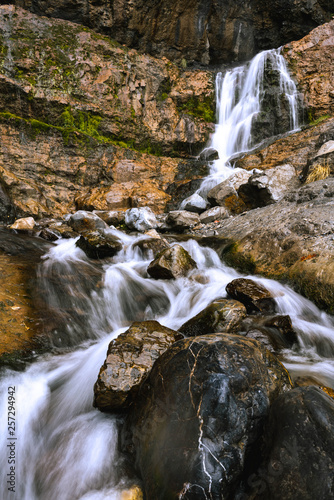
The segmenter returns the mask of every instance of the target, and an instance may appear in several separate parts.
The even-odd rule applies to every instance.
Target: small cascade
[[[275,76],[279,99],[285,104],[289,118],[286,130],[278,130],[281,133],[298,129],[298,94],[296,86],[290,76],[280,49],[275,49],[258,53],[249,64],[231,69],[224,74],[218,73],[216,80],[217,112],[217,124],[209,145],[208,149],[214,148],[219,153],[219,159],[212,162],[210,175],[203,182],[198,192],[203,198],[210,189],[227,178],[234,172],[230,160],[237,155],[248,151],[256,145],[256,138],[253,133],[254,126],[264,112],[263,107],[266,94],[266,78],[268,69],[271,76]],[[267,137],[265,128],[268,121],[264,121],[261,140]]]

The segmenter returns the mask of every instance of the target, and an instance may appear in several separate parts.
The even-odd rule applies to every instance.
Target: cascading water
[[[7,429],[8,387],[15,387],[16,422],[15,437],[16,452],[15,493],[8,490],[10,441],[6,432],[2,432],[0,439],[0,487],[3,500],[92,500],[119,499],[121,490],[128,482],[116,472],[120,458],[116,449],[118,420],[116,416],[103,414],[93,408],[93,387],[104,359],[109,342],[136,320],[154,319],[175,330],[215,299],[226,296],[225,288],[227,283],[239,276],[237,272],[225,266],[213,250],[201,247],[194,241],[190,240],[182,244],[196,262],[198,269],[185,278],[168,281],[151,279],[146,272],[153,255],[143,254],[136,244],[142,236],[136,237],[114,232],[123,241],[123,250],[112,259],[106,260],[98,283],[90,281],[91,264],[82,251],[75,246],[75,240],[60,240],[45,256],[40,266],[39,277],[45,292],[45,300],[54,308],[59,307],[84,312],[70,317],[70,324],[60,336],[73,336],[73,344],[80,344],[76,351],[56,355],[46,354],[20,374],[7,369],[2,373],[0,391],[2,430]],[[288,288],[273,281],[251,277],[266,286],[274,295],[280,312],[291,316],[293,325],[299,337],[300,347],[283,353],[285,363],[292,373],[312,375],[325,385],[334,386],[334,343],[333,318],[321,312],[311,303]],[[221,102],[220,120],[214,140],[220,135],[225,142],[220,152],[221,158],[215,167],[218,179],[220,169],[225,168],[230,155],[247,146],[251,115],[257,112],[253,101],[258,100],[259,91],[252,88],[251,83],[260,79],[256,74],[265,58],[277,56],[257,55],[257,62],[252,63],[247,74],[240,68],[231,71],[225,78],[221,93],[227,92],[231,102]],[[247,117],[232,99],[232,86],[241,81],[249,82],[245,94],[249,109]],[[71,275],[72,281],[67,284],[73,298],[70,304],[64,304],[61,297],[62,286],[56,285],[59,276]],[[238,112],[241,122],[237,132],[233,129]]]
[[[210,189],[227,178],[235,171],[231,165],[230,159],[241,153],[246,152],[255,146],[252,132],[254,124],[263,110],[263,102],[265,94],[265,71],[269,66],[271,72],[276,72],[278,76],[278,91],[281,98],[286,100],[289,117],[289,123],[288,130],[283,130],[279,132],[294,131],[298,128],[298,94],[296,86],[289,74],[283,57],[279,49],[263,51],[256,56],[248,65],[237,67],[228,71],[224,74],[218,73],[216,80],[217,112],[217,123],[208,148],[218,151],[219,159],[212,162],[210,174],[203,182],[198,193],[204,197]]]

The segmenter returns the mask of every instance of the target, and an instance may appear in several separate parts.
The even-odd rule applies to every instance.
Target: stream
[[[73,347],[65,350],[57,349],[57,354],[46,353],[22,372],[1,370],[0,401],[1,429],[7,429],[8,387],[15,388],[16,426],[12,439],[3,431],[0,438],[0,474],[1,492],[3,500],[90,500],[121,499],[121,491],[131,484],[125,474],[119,474],[118,465],[121,460],[117,450],[117,440],[119,420],[116,416],[104,414],[93,408],[93,389],[100,367],[104,362],[109,342],[134,321],[153,319],[166,326],[176,330],[215,299],[226,297],[225,285],[242,274],[226,266],[212,249],[200,246],[195,240],[189,240],[181,243],[195,261],[198,268],[186,277],[173,280],[153,280],[147,273],[147,267],[153,258],[153,254],[143,253],[136,244],[145,235],[128,235],[111,228],[110,232],[122,240],[123,248],[115,257],[104,260],[101,281],[87,294],[88,269],[94,265],[75,244],[76,239],[60,240],[44,255],[38,269],[38,278],[47,292],[45,299],[52,308],[62,307],[62,283],[57,285],[57,277],[75,275],[75,285],[66,284],[71,292],[65,296],[73,302],[67,307],[81,311],[80,322],[74,317],[70,318],[58,341],[69,336],[73,339]],[[253,117],[260,110],[264,66],[269,58],[281,75],[280,84],[290,103],[291,111],[291,131],[298,128],[296,90],[277,50],[258,54],[248,66],[237,68],[217,77],[218,125],[209,145],[219,151],[219,159],[212,163],[210,176],[204,181],[198,192],[203,196],[214,185],[231,175],[232,169],[229,158],[254,146],[251,140],[251,125]],[[311,376],[321,384],[334,388],[334,320],[309,301],[282,284],[264,278],[248,276],[266,287],[275,297],[278,314],[289,315],[299,340],[299,346],[282,352],[282,360],[292,376]],[[15,492],[8,489],[10,447],[15,442]],[[236,88],[239,99],[234,99]]]

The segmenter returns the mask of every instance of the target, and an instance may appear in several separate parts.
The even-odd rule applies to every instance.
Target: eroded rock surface
[[[149,374],[155,361],[163,354],[172,343],[182,338],[182,334],[161,325],[157,321],[134,322],[127,331],[121,334],[109,344],[106,360],[102,366],[96,383],[94,387],[94,406],[103,411],[112,412],[127,409],[133,402],[138,392],[140,386]]]
[[[258,342],[233,335],[217,334],[181,340],[172,345],[156,362],[148,379],[142,389],[128,420],[127,427],[132,437],[124,440],[124,446],[131,448],[134,444],[136,456],[136,464],[143,480],[147,498],[163,499],[168,498],[195,499],[215,498],[234,498],[245,468],[250,460],[254,463],[258,458],[259,451],[257,443],[271,403],[281,393],[290,388],[289,377],[282,365]]]

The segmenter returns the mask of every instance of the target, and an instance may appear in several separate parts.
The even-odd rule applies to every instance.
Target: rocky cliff
[[[65,19],[88,26],[96,31],[107,35],[128,46],[156,56],[165,56],[172,60],[188,64],[220,64],[226,62],[247,60],[260,50],[278,47],[294,39],[299,39],[318,25],[330,20],[333,10],[329,2],[325,0],[314,1],[298,0],[278,0],[267,2],[260,0],[252,0],[248,2],[241,0],[177,0],[135,0],[130,2],[122,0],[105,1],[75,0],[68,2],[64,0],[17,0],[11,2],[36,14]]]

